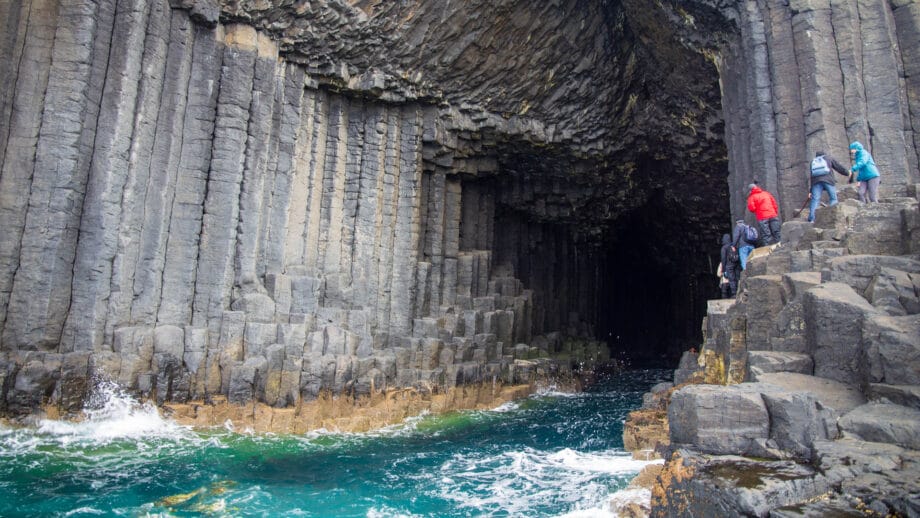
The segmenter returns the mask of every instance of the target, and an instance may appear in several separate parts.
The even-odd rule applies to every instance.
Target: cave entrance
[[[716,279],[711,273],[715,268],[708,253],[700,253],[696,233],[700,229],[690,226],[683,210],[659,191],[643,205],[619,218],[607,228],[601,244],[603,260],[598,286],[597,322],[598,338],[607,342],[613,356],[624,358],[636,367],[671,366],[676,364],[682,352],[700,344],[702,339],[700,322],[706,311],[706,301],[718,295]]]
[[[503,170],[503,175],[465,178],[462,183],[463,203],[460,233],[461,250],[490,249],[493,275],[513,276],[534,293],[529,338],[557,332],[565,336],[594,339],[607,343],[612,357],[621,359],[636,367],[674,367],[683,351],[701,345],[701,320],[705,313],[707,300],[718,296],[717,280],[713,274],[718,262],[717,234],[666,188],[638,188],[626,203],[597,195],[598,189],[564,177],[516,173],[511,165]],[[615,214],[597,203],[599,199],[626,207]],[[706,216],[726,221],[727,206]]]

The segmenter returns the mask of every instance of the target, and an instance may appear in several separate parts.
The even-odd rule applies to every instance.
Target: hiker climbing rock
[[[854,141],[849,147],[851,160],[853,161],[852,172],[857,174],[856,179],[858,183],[858,197],[860,201],[865,203],[869,202],[878,203],[878,188],[880,181],[880,173],[870,153],[864,148],[860,142]]]
[[[834,171],[844,176],[852,178],[853,174],[831,156],[819,150],[810,164],[810,177],[809,210],[808,221],[813,223],[815,216],[815,211],[821,199],[822,192],[827,192],[829,201],[829,206],[835,206],[838,202],[835,184]]]
[[[740,256],[737,250],[732,244],[731,236],[728,234],[723,234],[721,241],[720,261],[718,272],[720,279],[720,287],[723,298],[730,298],[734,297],[737,291],[737,283],[739,275],[740,263]]]
[[[757,230],[748,225],[742,220],[738,220],[733,231],[732,240],[732,248],[738,253],[741,270],[746,269],[747,259],[748,255],[752,252],[757,243],[758,235]]]
[[[748,210],[754,213],[759,223],[761,231],[761,237],[764,246],[780,242],[781,238],[780,234],[781,224],[778,213],[778,207],[775,198],[768,192],[760,188],[756,180],[748,186],[749,193],[747,201]]]

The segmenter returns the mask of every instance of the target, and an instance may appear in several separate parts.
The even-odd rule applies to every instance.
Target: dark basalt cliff
[[[636,361],[670,361],[701,339],[698,323],[714,290],[712,258],[718,236],[744,211],[741,186],[758,177],[790,216],[805,196],[805,162],[818,146],[843,158],[850,139],[868,143],[884,172],[887,193],[917,182],[920,94],[918,8],[915,2],[857,1],[771,3],[751,1],[360,1],[0,0],[0,316],[0,411],[17,415],[48,403],[79,410],[92,374],[107,376],[162,403],[222,397],[291,408],[322,393],[365,395],[385,388],[412,387],[434,390],[481,383],[527,383],[624,354]]]

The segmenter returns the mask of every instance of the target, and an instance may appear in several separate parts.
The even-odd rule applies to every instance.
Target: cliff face
[[[701,351],[686,352],[673,382],[656,386],[645,398],[644,408],[630,415],[624,428],[624,443],[632,449],[658,452],[668,459],[659,477],[652,484],[652,516],[825,516],[852,515],[913,516],[919,508],[916,489],[920,476],[920,220],[916,185],[907,189],[911,197],[888,197],[870,206],[856,202],[853,185],[841,189],[842,203],[817,210],[816,222],[790,221],[783,225],[784,242],[780,248],[757,248],[748,263],[736,299],[710,300]]]
[[[787,219],[798,210],[808,194],[807,163],[817,151],[825,151],[845,163],[848,143],[857,140],[867,145],[884,174],[888,195],[904,195],[905,186],[917,182],[920,141],[917,122],[920,110],[920,8],[915,1],[835,1],[737,2],[738,35],[726,46],[720,68],[731,173],[732,215],[744,213],[744,186],[755,177],[778,198]]]
[[[846,2],[776,6],[756,2],[655,3],[624,1],[379,2],[375,1],[234,2],[135,0],[88,2],[0,0],[4,31],[0,46],[0,384],[6,411],[19,412],[49,401],[78,409],[91,374],[101,373],[162,402],[225,395],[233,402],[256,400],[283,407],[326,391],[363,394],[385,387],[443,387],[494,380],[528,382],[543,368],[532,359],[555,355],[568,365],[607,358],[610,348],[653,358],[674,354],[700,334],[695,322],[711,292],[708,253],[729,216],[728,179],[734,216],[743,214],[738,187],[756,176],[777,193],[786,212],[804,195],[804,161],[818,144],[842,157],[847,140],[863,139],[886,172],[885,188],[916,181],[919,82],[916,3]],[[645,305],[674,300],[661,311],[673,325],[662,327]]]

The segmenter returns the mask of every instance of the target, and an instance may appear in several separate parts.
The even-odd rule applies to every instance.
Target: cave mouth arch
[[[491,248],[493,271],[520,279],[524,287],[533,291],[533,312],[529,336],[514,337],[520,339],[557,332],[565,336],[594,339],[606,344],[612,357],[632,367],[674,367],[684,351],[700,346],[702,339],[701,323],[708,301],[719,296],[716,271],[722,222],[730,221],[727,200],[716,184],[710,197],[687,197],[667,183],[656,183],[655,179],[675,177],[667,170],[667,162],[644,158],[638,164],[646,174],[630,189],[610,185],[609,177],[618,175],[597,164],[560,165],[558,158],[524,146],[498,161],[502,175],[463,178],[463,204],[460,232],[461,249]],[[576,175],[562,176],[553,171],[574,171]]]

